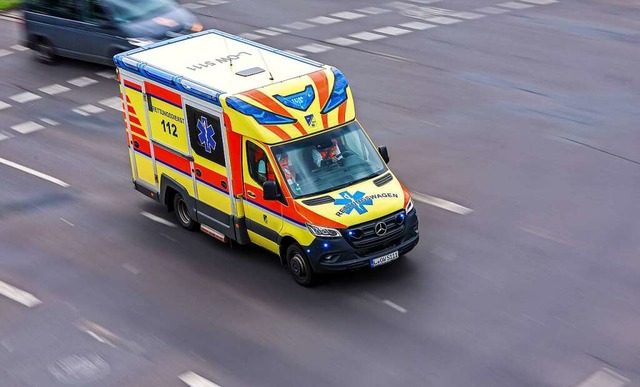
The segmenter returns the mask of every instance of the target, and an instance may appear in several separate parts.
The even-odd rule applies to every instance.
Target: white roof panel
[[[320,69],[322,65],[302,58],[296,59],[283,52],[237,37],[214,31],[210,31],[199,35],[156,46],[131,54],[129,58],[152,67],[183,77],[219,91],[233,94],[262,87],[277,82],[311,73]],[[246,72],[253,75],[242,76],[237,73]],[[269,80],[271,72],[274,80]]]

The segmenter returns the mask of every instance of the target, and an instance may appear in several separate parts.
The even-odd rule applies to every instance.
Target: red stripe
[[[130,122],[135,124],[139,126],[142,126],[141,122],[139,120],[136,116],[130,115],[129,114],[129,118]]]
[[[173,104],[177,106],[182,106],[182,100],[180,95],[171,91],[155,85],[151,83],[145,81],[145,89],[147,93],[155,96]]]
[[[338,116],[339,124],[344,122],[346,113],[347,101],[345,101],[341,103],[338,108]]]
[[[295,122],[294,125],[301,133],[302,135],[306,135],[307,133],[306,131],[299,122]]]
[[[138,150],[150,156],[151,152],[150,149],[150,145],[149,141],[143,138],[142,138],[135,135],[133,137],[133,141],[138,143],[140,145],[137,147],[133,146],[135,150]]]
[[[225,113],[225,124],[227,127],[227,136],[229,151],[229,155],[231,163],[231,179],[233,186],[233,190],[236,194],[242,192],[243,177],[242,160],[242,136],[236,133],[231,131],[230,127],[226,123],[228,117]]]
[[[328,118],[326,114],[321,114],[322,118],[323,126],[325,129],[328,128]]]
[[[125,86],[129,87],[141,92],[142,90],[142,89],[141,85],[139,85],[127,80],[124,80],[124,82]]]
[[[130,127],[132,132],[144,137],[146,137],[146,135],[144,131],[138,126],[131,123],[130,122]]]
[[[268,208],[276,213],[280,213],[281,207],[281,203],[277,201],[271,200],[268,201],[263,199],[263,189],[259,187],[255,186],[251,184],[245,184],[245,197],[250,201],[257,203],[262,206]],[[255,194],[255,198],[251,197],[246,194],[246,191],[251,191]]]
[[[274,125],[266,125],[265,128],[271,131],[278,136],[283,140],[287,140],[292,138],[290,136],[283,130],[278,126]]]
[[[320,109],[324,108],[328,98],[329,94],[329,90],[328,81],[326,73],[322,69],[309,75],[315,84],[318,91],[318,96],[320,104]]]
[[[194,164],[194,168],[201,170],[201,175],[196,178],[224,191],[228,192],[228,188],[223,188],[222,183],[223,182],[228,186],[228,181],[227,177],[218,173],[199,164]]]
[[[189,160],[173,152],[158,146],[154,146],[154,155],[156,159],[181,171],[186,174],[191,175],[190,164]]]

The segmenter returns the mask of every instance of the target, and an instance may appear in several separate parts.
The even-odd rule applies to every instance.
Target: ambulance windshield
[[[293,197],[297,198],[321,194],[354,184],[384,173],[387,169],[378,152],[355,120],[348,124],[312,137],[308,137],[289,143],[273,147],[272,150]]]

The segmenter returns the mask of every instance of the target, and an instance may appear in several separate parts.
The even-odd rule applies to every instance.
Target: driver
[[[334,138],[329,141],[318,143],[312,150],[312,154],[313,162],[316,167],[320,167],[329,163],[335,163],[343,157],[338,146],[338,141]]]
[[[283,173],[285,179],[288,185],[294,189],[299,192],[301,190],[300,186],[296,180],[296,174],[295,170],[290,162],[289,157],[287,153],[277,153],[276,158]]]

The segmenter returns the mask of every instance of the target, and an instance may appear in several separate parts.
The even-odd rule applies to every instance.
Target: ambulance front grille
[[[360,254],[366,254],[389,247],[398,242],[403,234],[405,228],[404,219],[404,211],[400,211],[378,219],[348,228],[344,233],[345,238],[353,247],[357,249]],[[375,227],[380,223],[386,227],[386,232],[382,235],[376,234]]]

